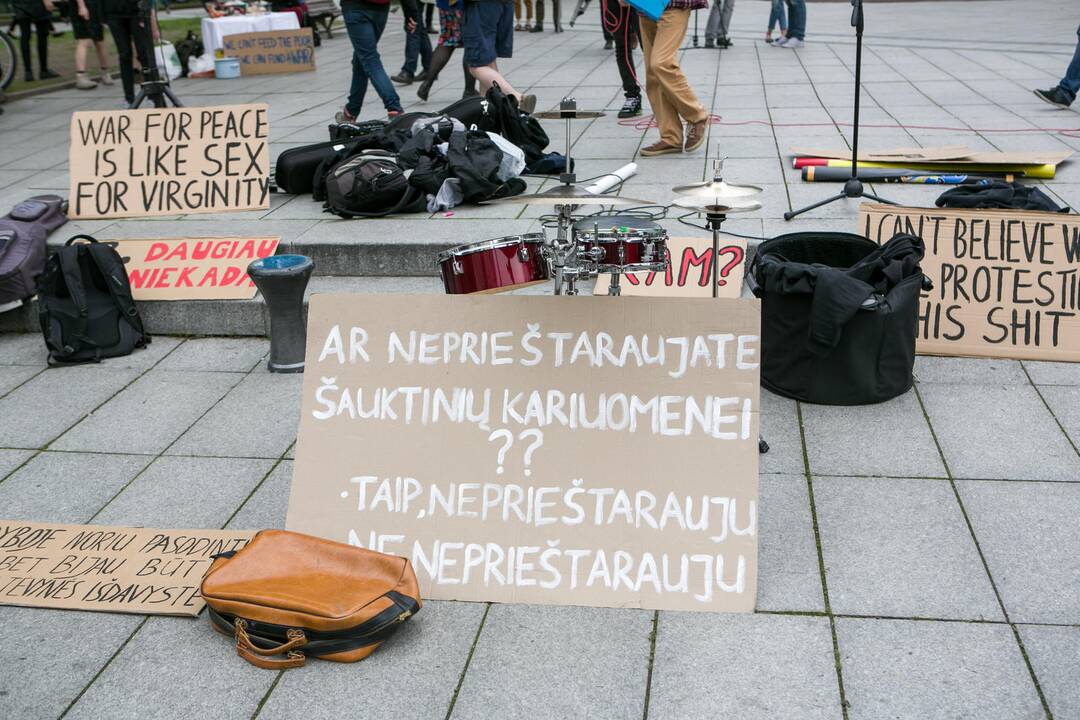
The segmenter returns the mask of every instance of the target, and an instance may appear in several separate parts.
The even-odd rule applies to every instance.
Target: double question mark
[[[530,466],[533,453],[543,444],[543,432],[538,429],[528,429],[518,434],[517,439],[521,440],[531,436],[534,440],[525,450],[523,458],[525,476],[531,476]],[[504,466],[505,457],[515,440],[513,433],[507,429],[498,429],[490,433],[487,441],[493,441],[500,437],[506,441],[497,452],[497,464],[496,473],[500,475],[504,473]]]

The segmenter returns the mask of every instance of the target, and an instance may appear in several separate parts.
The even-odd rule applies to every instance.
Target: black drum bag
[[[882,402],[905,393],[912,386],[918,309],[925,280],[919,264],[925,250],[921,238],[899,234],[881,247],[859,235],[829,232],[805,232],[778,236],[759,245],[746,280],[762,304],[762,385],[775,393],[802,401],[833,405],[855,405]]]

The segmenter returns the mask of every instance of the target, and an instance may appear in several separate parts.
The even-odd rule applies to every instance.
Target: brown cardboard
[[[975,152],[964,146],[942,146],[929,148],[895,148],[859,153],[859,160],[870,162],[901,162],[966,165],[971,164],[1016,165],[1056,165],[1068,159],[1074,154],[1072,150],[1054,151],[1023,151],[1005,152],[985,151]],[[836,149],[806,148],[797,147],[789,149],[792,155],[804,157],[816,157],[846,160],[851,160],[851,150],[842,148]]]
[[[711,297],[711,272],[712,240],[707,238],[693,237],[671,237],[667,242],[668,269],[664,272],[645,272],[625,274],[621,280],[620,291],[623,296]],[[746,239],[723,237],[718,250],[720,261],[718,272],[718,296],[722,298],[738,298],[741,293],[746,247]],[[605,273],[598,276],[594,290],[595,295],[607,295],[611,277]]]
[[[70,169],[69,218],[140,217],[269,208],[268,105],[262,104],[207,107],[73,112],[70,129],[69,165]]]
[[[973,210],[903,207],[866,203],[861,205],[857,231],[875,241],[883,243],[902,230],[922,237],[927,246],[922,268],[935,287],[922,293],[916,351],[926,354],[1069,361],[1080,361],[1080,215],[979,209]]]
[[[242,76],[269,74],[278,74],[315,71],[315,52],[312,28],[300,28],[298,29],[265,31],[227,35],[222,38],[223,49],[226,56],[239,58],[241,65]]]
[[[424,598],[714,611],[753,611],[756,585],[756,558],[759,308],[757,300],[511,296],[316,295],[311,298],[301,424],[286,527],[411,558]],[[599,394],[612,398],[612,422],[620,428],[622,396],[682,398],[664,401],[669,413],[685,407],[687,396],[720,409],[715,430],[733,438],[707,436],[695,422],[690,435],[654,433],[650,415],[642,414],[635,431],[564,426],[557,413],[575,418],[569,394],[582,394],[588,422],[597,421]],[[630,353],[625,367],[614,366],[628,337],[648,336],[648,357],[659,348],[659,340],[712,335],[733,336],[702,341],[699,351],[724,342],[723,368],[704,365],[704,356],[680,374],[676,342],[665,342],[667,366],[638,365]],[[525,421],[528,404],[511,399],[534,391],[548,425]],[[439,388],[462,398],[449,416],[443,403],[424,393]],[[404,362],[389,333],[394,331],[407,349],[415,338],[413,362]],[[548,390],[566,393],[562,408],[548,412]],[[681,528],[689,504],[692,525],[699,520],[705,497],[706,526]],[[461,361],[461,344],[484,356],[485,362]],[[597,346],[598,367],[586,359],[585,341]],[[681,417],[656,428],[671,433],[683,426]],[[379,388],[399,389],[373,405]],[[683,557],[687,563],[685,591],[679,586]],[[413,413],[406,422],[405,396],[413,398]],[[488,396],[489,421],[480,423]],[[597,497],[604,498],[597,525]],[[556,342],[564,343],[559,364]],[[566,332],[561,342],[548,334]]]
[[[165,615],[196,616],[205,604],[198,590],[201,580],[212,563],[210,555],[242,548],[253,535],[254,531],[156,529],[26,522],[18,520],[0,520],[0,604],[62,609]]]
[[[135,300],[251,299],[256,289],[245,270],[252,261],[273,255],[281,238],[273,236],[251,238],[226,237],[216,238],[182,238],[128,239],[113,241],[125,263]]]

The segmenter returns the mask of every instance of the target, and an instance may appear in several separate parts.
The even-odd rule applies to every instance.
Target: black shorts
[[[75,39],[89,39],[101,42],[104,38],[101,18],[102,14],[100,3],[96,0],[83,0],[90,14],[89,20],[84,20],[78,13],[78,2],[73,0],[70,4],[70,19]]]

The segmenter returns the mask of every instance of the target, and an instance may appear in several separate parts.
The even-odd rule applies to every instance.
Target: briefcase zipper
[[[416,608],[408,608],[369,630],[356,631],[388,611],[393,611],[395,608],[388,608],[371,619],[351,628],[332,631],[322,631],[303,629],[306,634],[313,639],[327,640],[338,639],[352,639],[365,637],[376,634],[390,626],[402,623],[414,614]],[[287,637],[288,630],[296,629],[292,626],[279,625],[243,618],[247,624],[250,633],[260,637],[278,639]],[[416,601],[411,598],[394,593],[401,601],[392,597],[390,599],[398,609],[402,606],[401,600],[415,605]],[[219,613],[229,624],[234,623],[237,617]]]

